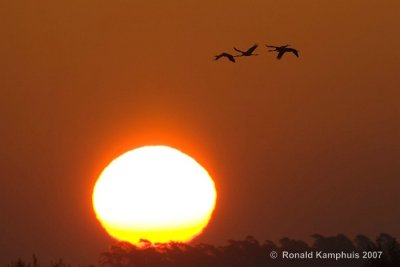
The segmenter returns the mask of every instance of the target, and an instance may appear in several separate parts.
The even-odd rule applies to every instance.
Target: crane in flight
[[[278,52],[277,58],[278,60],[282,58],[282,57],[285,53],[289,52],[293,53],[296,57],[299,57],[299,51],[293,48],[288,47],[291,45],[276,46],[270,45],[266,45],[266,47],[271,48],[275,48],[267,51],[271,52],[275,52],[274,51]]]
[[[234,47],[234,50],[242,54],[236,56],[240,57],[243,56],[254,56],[259,55],[253,53],[258,46],[259,45],[255,44],[254,45],[247,50],[248,51],[243,51],[238,49]]]
[[[217,60],[221,58],[221,57],[225,57],[229,60],[234,63],[236,62],[235,58],[233,57],[236,57],[228,53],[224,52],[220,53],[220,54],[215,56],[214,60]]]

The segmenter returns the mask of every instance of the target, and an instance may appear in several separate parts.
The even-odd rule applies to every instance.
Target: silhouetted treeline
[[[363,235],[359,235],[353,240],[341,234],[329,237],[316,234],[312,236],[313,240],[311,245],[304,241],[285,238],[281,239],[277,244],[271,241],[260,242],[250,235],[243,240],[228,240],[227,244],[222,246],[216,246],[208,244],[199,244],[195,245],[173,242],[166,244],[153,244],[143,239],[141,246],[135,246],[125,242],[121,242],[111,246],[108,252],[101,253],[99,263],[101,267],[269,267],[292,266],[341,266],[400,267],[400,245],[396,239],[387,234],[382,234],[374,241]],[[284,252],[287,258],[283,258]],[[277,255],[276,259],[272,258]]]
[[[165,244],[153,244],[143,239],[139,247],[126,242],[120,242],[112,245],[108,251],[100,254],[99,267],[262,267],[305,266],[318,267],[322,266],[365,267],[400,267],[400,244],[395,238],[387,234],[381,234],[373,241],[363,235],[357,235],[353,241],[342,234],[328,237],[315,234],[311,245],[304,241],[287,238],[283,238],[276,244],[271,241],[260,242],[250,235],[243,240],[229,240],[224,246],[216,246],[208,244],[189,244],[173,242]],[[6,267],[71,267],[61,260],[45,265],[40,264],[37,258],[34,254],[30,263],[19,259]],[[318,258],[317,253],[321,256],[328,256],[328,258]],[[289,258],[303,256],[309,258]],[[282,258],[285,252],[288,258]],[[95,267],[91,265],[86,267]]]
[[[21,259],[16,260],[18,261],[10,262],[12,263],[6,266],[8,267],[70,267],[70,265],[66,263],[61,259],[51,262],[48,264],[41,264],[35,254],[34,256],[33,254],[31,262],[29,261],[25,261]],[[87,266],[83,266],[86,267],[96,267],[93,265],[89,265]]]
[[[51,264],[45,265],[40,264],[36,255],[33,255],[32,257],[32,261],[30,262],[19,259],[16,261],[8,265],[8,267],[70,267],[68,264],[64,263],[62,259],[60,259],[57,261],[49,263]]]

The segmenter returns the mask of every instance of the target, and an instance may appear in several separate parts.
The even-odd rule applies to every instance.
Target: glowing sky
[[[97,222],[91,204],[91,194],[94,182],[101,171],[112,159],[131,148],[151,144],[163,144],[175,147],[197,159],[214,177],[218,193],[218,204],[210,224],[198,241],[220,243],[251,234],[261,240],[276,240],[282,237],[305,238],[314,233],[354,235],[358,233],[374,236],[383,231],[400,237],[398,194],[400,170],[400,68],[399,1],[292,0],[214,1],[205,0],[181,1],[46,1],[37,2],[21,1],[1,1],[0,6],[0,93],[1,147],[0,210],[0,263],[5,264],[20,257],[28,258],[35,252],[43,261],[61,258],[72,264],[96,263],[99,252],[106,250],[112,241]],[[257,57],[240,59],[236,64],[224,61],[213,61],[213,56],[234,46],[244,49],[256,42],[260,44]],[[267,44],[289,44],[300,50],[300,58],[288,57],[280,61],[262,45]]]

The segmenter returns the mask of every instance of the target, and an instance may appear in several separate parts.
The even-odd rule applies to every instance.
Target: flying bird
[[[267,51],[272,52],[276,51],[278,52],[277,59],[281,59],[284,54],[288,52],[294,53],[293,54],[297,57],[299,57],[299,51],[293,48],[289,48],[290,45],[277,46],[267,45],[265,46],[269,48],[275,48]]]
[[[233,55],[232,55],[228,53],[224,52],[218,55],[216,55],[214,60],[217,60],[221,58],[221,57],[225,57],[232,62],[235,63],[236,61]]]
[[[234,50],[242,54],[236,56],[254,56],[259,55],[253,53],[258,46],[259,45],[255,44],[254,45],[247,50],[248,51],[243,51],[238,49],[234,47]]]

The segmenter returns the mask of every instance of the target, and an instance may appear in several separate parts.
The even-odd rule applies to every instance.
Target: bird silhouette
[[[224,52],[220,54],[215,56],[214,60],[217,60],[221,58],[221,57],[225,57],[232,62],[235,63],[236,61],[233,55],[232,55],[228,53]]]
[[[270,52],[274,52],[274,51],[278,52],[277,59],[281,59],[284,54],[288,52],[294,53],[293,54],[297,57],[299,57],[299,51],[293,48],[288,47],[291,45],[276,46],[270,45],[266,45],[266,47],[271,48],[275,48],[271,50],[267,50]]]
[[[255,44],[254,45],[247,50],[248,51],[243,51],[238,49],[234,47],[234,50],[242,54],[236,56],[240,57],[238,56],[254,56],[259,55],[253,53],[258,46],[259,45]]]

